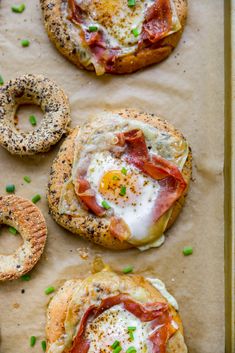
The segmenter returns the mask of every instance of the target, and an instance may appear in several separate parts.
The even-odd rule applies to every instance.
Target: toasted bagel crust
[[[30,201],[14,195],[9,196],[0,197],[0,224],[7,224],[17,228],[23,239],[23,245],[18,248],[13,254],[5,255],[0,254],[0,281],[11,280],[16,279],[20,277],[31,270],[38,261],[43,251],[46,242],[47,234],[47,229],[45,220],[39,209]]]
[[[181,30],[166,37],[151,46],[141,50],[136,53],[124,56],[117,59],[112,70],[112,74],[122,74],[131,73],[145,67],[161,61],[168,57],[177,45],[181,37],[185,25],[187,14],[187,0],[174,0],[180,23],[181,23]],[[64,0],[40,0],[41,6],[43,13],[45,27],[50,39],[61,53],[62,54],[81,69],[86,69],[90,71],[94,71],[94,67],[92,64],[87,67],[85,67],[80,63],[78,51],[78,43],[75,42],[70,35],[71,28],[65,24],[61,11],[61,6]]]
[[[97,217],[90,213],[85,216],[72,216],[59,213],[59,204],[62,188],[66,180],[68,180],[71,174],[74,152],[74,141],[78,131],[77,127],[67,138],[63,144],[57,156],[54,161],[51,169],[47,195],[48,197],[49,208],[52,216],[56,222],[73,233],[80,235],[95,243],[114,250],[121,250],[134,247],[135,246],[125,241],[121,241],[110,234],[107,224],[102,219]],[[136,112],[136,111],[127,109],[120,112],[119,113],[123,118],[140,120],[157,128],[167,131],[176,136],[179,136],[183,138],[182,134],[166,121],[162,120],[154,115]],[[172,214],[167,226],[167,229],[174,223],[184,203],[188,188],[187,187],[180,199],[174,204]],[[192,158],[191,151],[189,151],[189,155],[182,171],[183,176],[188,185],[189,185],[192,170]]]
[[[68,99],[64,92],[56,83],[41,75],[36,75],[28,74],[16,78],[8,82],[0,88],[0,145],[8,150],[10,153],[22,156],[25,155],[31,155],[47,151],[60,140],[63,134],[67,132],[67,129],[70,122],[70,108]],[[33,130],[29,132],[25,132],[17,129],[14,124],[14,118],[18,107],[23,104],[35,104],[40,106],[44,115],[42,122]]]
[[[85,303],[88,302],[91,292],[95,292],[94,287],[98,286],[103,291],[111,293],[113,295],[119,292],[129,295],[134,299],[138,301],[135,297],[135,293],[142,293],[143,295],[141,302],[161,302],[166,303],[167,301],[157,289],[150,284],[144,277],[137,275],[120,275],[107,271],[103,271],[96,274],[89,276],[85,280],[77,279],[66,281],[62,287],[58,291],[50,302],[47,312],[46,337],[47,337],[47,352],[52,352],[50,349],[52,344],[60,338],[65,332],[65,321],[69,311],[73,313],[70,322],[76,322],[80,311],[84,308],[80,306],[72,301],[73,294],[76,292],[76,300],[80,299],[84,304],[83,293],[79,291],[79,286],[86,289],[86,298]],[[166,353],[185,353],[188,351],[184,341],[183,332],[183,327],[181,319],[177,311],[169,304],[171,314],[174,320],[178,324],[179,330],[168,340]],[[67,347],[60,353],[68,353],[71,347]]]

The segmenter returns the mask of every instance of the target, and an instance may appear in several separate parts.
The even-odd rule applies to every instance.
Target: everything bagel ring
[[[32,155],[41,152],[45,152],[49,150],[52,145],[56,144],[67,130],[67,127],[70,122],[70,109],[68,99],[62,89],[57,86],[54,82],[40,75],[27,74],[10,81],[0,88],[0,145],[8,150],[11,154],[26,155]],[[28,132],[19,131],[14,124],[14,119],[18,106],[23,104],[35,104],[40,106],[43,112],[44,117],[40,125],[32,131]]]
[[[40,211],[33,203],[26,199],[12,195],[10,196],[0,197],[0,224],[7,224],[16,228],[22,236],[24,242],[13,254],[7,255],[0,255],[0,281],[11,280],[16,279],[20,277],[31,270],[38,261],[43,251],[47,236],[47,229],[45,219]]]

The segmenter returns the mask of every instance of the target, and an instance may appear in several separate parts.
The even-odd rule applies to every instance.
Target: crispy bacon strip
[[[159,182],[161,189],[155,205],[154,214],[154,221],[158,220],[165,212],[169,210],[172,205],[179,199],[186,188],[187,184],[178,168],[175,165],[159,156],[154,156],[152,157],[149,155],[144,135],[142,131],[138,129],[136,129],[126,132],[117,134],[118,140],[117,144],[122,146],[126,143],[127,147],[126,152],[126,159],[129,163],[134,165],[144,173],[151,177]]]
[[[84,203],[86,207],[90,210],[96,215],[100,217],[104,215],[105,213],[105,209],[98,204],[96,200],[96,197],[94,193],[91,189],[90,184],[86,179],[79,177],[77,181],[77,184],[75,188],[75,192],[78,198]]]
[[[92,305],[85,313],[82,318],[77,335],[74,340],[70,353],[87,353],[89,349],[89,342],[83,338],[84,336],[88,320],[95,319],[105,311],[116,305],[122,304],[125,309],[137,317],[143,322],[152,322],[151,326],[152,332],[149,338],[153,345],[152,353],[166,353],[166,344],[168,340],[177,330],[171,325],[172,317],[169,311],[169,307],[167,303],[150,303],[142,304],[135,301],[125,294],[120,294],[115,296],[103,299],[99,306]]]
[[[155,43],[167,35],[170,30],[172,26],[172,16],[171,5],[169,0],[157,0],[149,9],[143,25],[142,36],[141,35],[142,42],[147,41],[151,43]]]

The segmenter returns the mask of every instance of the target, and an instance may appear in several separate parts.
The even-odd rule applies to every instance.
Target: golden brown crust
[[[97,286],[108,293],[117,294],[118,292],[128,294],[135,300],[143,302],[168,302],[157,289],[150,284],[144,277],[137,275],[118,275],[108,271],[103,271],[88,277],[84,281],[80,280],[75,280],[67,281],[52,299],[49,305],[47,313],[47,324],[46,328],[47,346],[47,351],[50,351],[51,345],[65,333],[65,326],[64,324],[69,311],[74,311],[74,316],[71,317],[71,321],[76,320],[79,315],[79,311],[83,309],[83,308],[75,305],[80,298],[83,302],[82,296],[84,292],[77,287],[81,285],[81,287],[86,289],[87,297],[88,299],[91,292],[95,292],[94,287]],[[179,329],[169,340],[167,346],[167,353],[186,353],[187,349],[184,342],[182,322],[178,312],[170,305],[171,315],[178,325]],[[139,300],[135,297],[136,293],[142,293],[143,297]],[[65,353],[69,352],[69,346],[61,352],[61,353]],[[75,301],[73,295],[76,291]],[[94,303],[94,299],[92,295],[93,304]]]
[[[32,269],[38,261],[43,251],[47,236],[47,229],[44,217],[38,208],[30,201],[16,196],[12,195],[10,196],[0,197],[0,224],[7,224],[16,228],[19,232],[24,241],[22,246],[19,247],[13,254],[7,255],[0,255],[0,281],[17,279]]]
[[[77,129],[75,129],[70,136],[66,139],[53,163],[50,174],[50,178],[48,186],[48,200],[50,211],[52,216],[60,225],[74,233],[82,236],[95,243],[114,250],[121,250],[133,247],[130,243],[124,241],[122,242],[110,234],[107,223],[91,214],[77,217],[59,213],[59,204],[62,188],[66,180],[68,180],[71,174],[74,151],[74,140],[77,134]],[[140,113],[133,110],[126,109],[118,113],[124,118],[140,120],[153,126],[169,132],[176,136],[183,137],[182,134],[167,122],[158,118],[154,115],[144,113]],[[183,205],[187,192],[187,188],[175,205],[174,204],[172,215],[167,226],[167,230],[174,223]],[[184,178],[188,185],[189,185],[192,169],[192,156],[190,150],[189,155],[182,172]]]
[[[8,150],[10,153],[18,155],[31,155],[48,151],[51,147],[59,141],[63,134],[67,132],[67,127],[70,122],[70,108],[68,99],[64,92],[56,83],[41,75],[36,75],[28,74],[16,78],[8,82],[0,88],[0,145]],[[40,106],[44,115],[42,122],[33,130],[29,132],[25,132],[17,129],[14,124],[14,117],[18,107],[23,104],[35,104]]]
[[[122,74],[131,73],[150,65],[160,62],[169,56],[180,40],[185,25],[187,14],[187,0],[174,0],[180,22],[182,27],[180,31],[172,34],[161,40],[151,47],[145,48],[134,54],[130,54],[123,57],[118,58],[112,70],[112,74]],[[71,38],[69,25],[65,25],[61,11],[61,5],[64,0],[40,0],[43,13],[46,30],[50,39],[61,53],[68,59],[80,68],[89,70],[90,71],[94,71],[93,64],[86,68],[80,63],[77,43]]]

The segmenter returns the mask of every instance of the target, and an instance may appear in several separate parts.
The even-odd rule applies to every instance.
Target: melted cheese
[[[171,304],[178,312],[179,308],[178,304],[175,298],[168,292],[164,283],[160,280],[156,278],[146,278],[162,295],[168,302],[170,304]]]
[[[61,214],[80,215],[84,215],[84,211],[78,202],[74,194],[72,185],[76,183],[77,175],[87,171],[86,177],[95,193],[98,202],[101,206],[103,200],[107,200],[115,215],[124,219],[131,231],[131,236],[128,241],[137,246],[148,246],[141,249],[144,250],[150,247],[160,246],[163,239],[159,242],[155,242],[163,235],[169,219],[171,215],[172,209],[167,212],[154,224],[151,220],[152,209],[154,208],[154,202],[157,198],[159,187],[157,182],[149,177],[144,175],[136,168],[128,164],[121,158],[114,158],[109,151],[113,139],[116,133],[133,129],[141,129],[144,133],[147,145],[150,149],[150,153],[159,155],[177,165],[181,171],[188,156],[188,146],[185,140],[161,130],[139,121],[123,119],[118,114],[104,113],[102,115],[83,127],[79,132],[76,138],[74,160],[71,179],[64,186],[60,201],[60,206],[59,210]],[[105,174],[110,171],[119,171],[124,167],[128,173],[123,180],[126,187],[126,195],[129,198],[123,198],[118,194],[114,195],[110,194],[110,190],[106,187],[100,190],[100,185]],[[102,219],[108,221],[109,214]],[[79,148],[82,144],[83,148]]]

